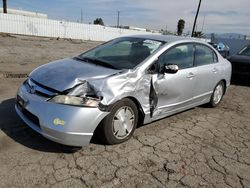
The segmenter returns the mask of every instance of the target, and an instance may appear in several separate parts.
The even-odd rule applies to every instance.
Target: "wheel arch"
[[[129,96],[124,98],[127,98],[134,102],[138,109],[138,123],[137,127],[138,127],[142,126],[144,121],[145,115],[145,114],[140,103],[135,97]]]
[[[131,96],[126,96],[128,97],[125,97],[108,106],[106,110],[109,111],[115,103],[124,99],[128,99],[132,101],[136,106],[138,110],[138,122],[137,127],[138,127],[142,126],[144,122],[145,114],[140,103],[136,98]],[[98,138],[96,137],[100,136],[102,128],[102,123],[104,119],[102,119],[102,120],[96,127],[94,131],[92,139],[97,139],[98,141]]]

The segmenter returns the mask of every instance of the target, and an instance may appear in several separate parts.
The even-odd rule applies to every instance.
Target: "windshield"
[[[119,38],[108,42],[82,54],[77,57],[85,61],[86,59],[90,62],[95,62],[93,63],[99,64],[103,66],[107,66],[111,68],[120,69],[132,69],[148,57],[163,45],[164,42],[148,39],[142,38],[122,37],[124,38]]]
[[[239,55],[250,56],[250,46],[247,46],[245,47],[238,53]]]

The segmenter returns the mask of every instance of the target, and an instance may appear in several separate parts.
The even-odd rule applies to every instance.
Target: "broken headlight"
[[[87,98],[73,96],[63,95],[58,95],[54,97],[49,100],[50,102],[54,102],[56,103],[70,105],[77,106],[94,107],[98,107],[99,103],[99,99],[91,98],[89,98],[85,97]]]
[[[74,88],[66,95],[59,95],[55,96],[48,101],[53,102],[57,103],[76,106],[95,107],[98,107],[100,100],[99,98],[91,97],[89,96],[93,96],[93,91],[92,89],[87,82],[83,82],[85,83],[79,85]]]

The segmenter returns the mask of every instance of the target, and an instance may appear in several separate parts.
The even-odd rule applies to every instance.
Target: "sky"
[[[185,19],[185,26],[184,33],[191,32],[193,23],[199,0],[119,0],[31,0],[8,0],[8,7],[12,8],[45,13],[51,19],[75,21],[80,21],[81,17],[81,8],[83,12],[83,22],[86,23],[93,22],[94,18],[101,17],[104,21],[105,25],[115,26],[117,23],[117,11],[120,11],[120,24],[151,29],[166,29],[176,33],[177,27],[177,23],[179,19]],[[197,30],[202,31],[205,33],[240,33],[246,35],[250,35],[250,0],[239,0],[235,1],[231,0],[202,0],[199,17],[197,23]]]

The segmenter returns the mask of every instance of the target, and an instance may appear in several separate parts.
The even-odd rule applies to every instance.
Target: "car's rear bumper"
[[[101,121],[109,112],[103,112],[96,108],[78,107],[74,106],[64,105],[54,103],[46,101],[46,98],[39,96],[35,94],[28,93],[24,85],[22,85],[17,92],[17,96],[24,100],[26,104],[20,105],[18,102],[15,107],[18,114],[28,126],[45,137],[51,140],[65,145],[76,146],[83,146],[89,144],[95,129]]]

